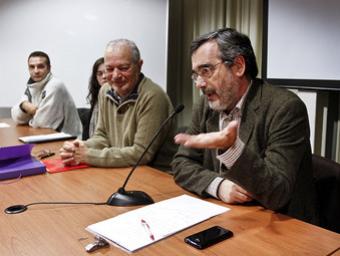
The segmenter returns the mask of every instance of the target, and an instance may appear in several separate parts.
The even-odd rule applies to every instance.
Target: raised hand
[[[203,133],[196,135],[191,135],[183,133],[177,134],[174,139],[175,139],[175,143],[184,145],[185,147],[200,148],[210,148],[227,149],[234,144],[237,136],[238,122],[236,121],[231,121],[226,128],[220,131],[216,132],[207,133]]]

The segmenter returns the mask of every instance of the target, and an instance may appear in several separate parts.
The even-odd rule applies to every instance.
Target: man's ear
[[[141,58],[138,63],[139,70],[141,71],[143,63],[143,61]]]
[[[239,77],[242,77],[245,73],[246,65],[244,57],[242,55],[238,55],[234,60],[232,68],[235,75]]]

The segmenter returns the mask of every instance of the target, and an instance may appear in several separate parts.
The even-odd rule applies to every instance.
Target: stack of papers
[[[181,196],[166,200],[150,205],[122,214],[110,219],[93,224],[87,227],[86,230],[96,235],[121,248],[131,252],[153,243],[177,232],[229,210],[230,209],[186,195]]]
[[[49,134],[37,135],[29,136],[19,137],[19,140],[25,143],[38,143],[52,141],[62,140],[69,139],[73,139],[77,137],[66,133],[61,132],[59,133],[53,133]]]

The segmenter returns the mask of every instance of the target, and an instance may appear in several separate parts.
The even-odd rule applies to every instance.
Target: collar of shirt
[[[252,85],[252,80],[251,80],[246,92],[244,94],[241,98],[237,103],[235,107],[231,110],[229,114],[227,114],[223,111],[220,112],[219,117],[219,128],[221,131],[224,127],[225,129],[225,123],[229,123],[230,121],[235,120],[240,121],[241,119],[242,113],[242,109],[244,101],[248,93],[250,88]]]
[[[144,76],[142,73],[138,82],[138,83],[134,89],[129,95],[125,97],[121,97],[116,93],[114,89],[110,88],[112,89],[108,90],[106,94],[109,99],[110,99],[118,106],[125,102],[129,100],[136,100],[138,97],[138,91],[139,85],[142,80],[144,77]]]

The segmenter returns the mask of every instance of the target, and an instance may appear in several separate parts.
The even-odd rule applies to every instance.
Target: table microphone
[[[111,195],[108,199],[106,203],[107,205],[118,206],[126,206],[143,205],[150,204],[154,203],[153,199],[143,191],[126,191],[125,188],[131,176],[148,150],[160,133],[164,127],[175,115],[179,113],[184,109],[184,105],[180,103],[175,109],[169,117],[165,120],[163,122],[145,149],[136,163],[132,168],[125,181],[122,187],[119,188],[118,191]]]

